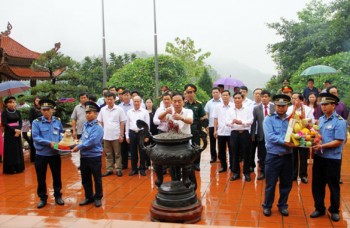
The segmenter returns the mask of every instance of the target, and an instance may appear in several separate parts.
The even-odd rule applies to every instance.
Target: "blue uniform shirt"
[[[319,118],[319,125],[320,129],[319,131],[322,137],[322,144],[324,144],[330,142],[334,140],[340,140],[345,141],[347,136],[346,129],[346,121],[339,115],[335,112],[327,119],[328,118],[324,115]],[[322,152],[317,150],[316,155],[324,158],[335,159],[341,159],[341,155],[344,143],[342,145],[338,147],[328,148],[322,148]]]
[[[56,142],[56,143],[60,142],[62,138],[61,134],[63,130],[62,124],[59,118],[52,116],[51,122],[50,122],[43,116],[40,117],[33,121],[32,126],[32,135],[34,143],[34,145],[36,149],[36,154],[44,156],[51,156],[58,155],[58,151],[50,147],[50,143],[52,142]]]
[[[269,116],[266,116],[263,123],[263,127],[265,139],[265,144],[267,152],[267,153],[272,154],[287,154],[291,153],[291,148],[287,147],[284,145],[285,141],[284,141],[286,133],[288,126],[288,122],[287,115],[285,115],[285,118],[281,119],[278,114],[274,113]]]
[[[90,122],[86,122],[84,125],[82,134],[81,138],[82,140],[82,144],[78,145],[78,149],[80,150],[81,157],[95,157],[102,156],[102,147],[103,133],[103,129],[101,125],[96,121],[98,120],[94,120]]]

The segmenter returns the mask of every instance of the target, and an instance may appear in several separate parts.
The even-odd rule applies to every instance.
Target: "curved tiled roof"
[[[4,65],[0,65],[0,72],[4,73],[4,74],[13,79],[21,80],[26,79],[33,79],[46,80],[50,79],[50,77],[49,72],[41,71],[35,71],[28,67],[26,67],[8,66],[7,64],[2,64]],[[65,70],[65,68],[61,68],[53,72],[53,77],[57,77],[62,74]]]
[[[7,36],[1,36],[0,34],[0,49],[3,49],[3,52],[8,55],[10,56],[24,58],[32,59],[36,59],[39,57],[40,53],[36,52],[30,50],[11,38]]]

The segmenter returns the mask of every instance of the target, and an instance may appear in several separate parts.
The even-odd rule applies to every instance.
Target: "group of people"
[[[263,205],[264,216],[270,216],[278,179],[280,196],[277,207],[283,216],[289,215],[287,200],[292,187],[292,181],[300,177],[302,183],[308,183],[307,168],[308,151],[303,148],[296,148],[292,143],[284,141],[289,118],[293,113],[302,113],[320,126],[320,132],[323,137],[322,143],[312,146],[315,153],[313,168],[312,189],[316,209],[310,216],[314,218],[325,214],[324,198],[325,194],[325,185],[328,184],[331,190],[331,203],[329,211],[334,222],[339,220],[340,189],[339,185],[342,147],[346,139],[346,121],[348,113],[345,105],[339,101],[336,87],[330,85],[324,93],[317,93],[310,87],[312,80],[303,93],[295,93],[289,85],[284,85],[279,94],[272,97],[269,91],[257,88],[253,91],[254,101],[247,98],[248,88],[244,86],[235,89],[233,94],[222,85],[212,88],[212,98],[204,105],[195,99],[197,88],[194,84],[186,84],[183,93],[171,92],[166,86],[162,87],[162,100],[158,109],[154,109],[152,99],[148,98],[144,102],[138,91],[131,91],[121,87],[111,87],[103,90],[103,97],[97,100],[86,93],[79,94],[80,103],[75,107],[71,116],[73,137],[81,140],[81,144],[72,148],[73,152],[80,151],[80,167],[85,195],[85,199],[79,204],[83,206],[94,202],[96,207],[101,206],[101,198],[103,197],[102,178],[115,174],[119,177],[123,175],[123,170],[128,169],[128,159],[131,158],[131,168],[128,176],[139,175],[146,176],[150,161],[144,150],[140,148],[139,137],[140,130],[136,123],[140,119],[148,125],[152,135],[169,131],[170,124],[176,125],[179,132],[192,135],[192,143],[200,146],[199,129],[200,120],[209,119],[209,129],[211,164],[219,160],[221,164],[220,173],[231,171],[231,182],[241,179],[240,164],[243,160],[243,175],[246,182],[251,181],[251,173],[257,165],[259,171],[258,180],[266,180],[265,197]],[[57,144],[61,139],[63,129],[61,121],[53,115],[55,104],[52,100],[43,99],[32,109],[36,117],[30,120],[32,127],[33,148],[36,148],[35,165],[37,174],[39,203],[38,208],[44,207],[47,201],[46,178],[47,164],[52,171],[55,200],[56,204],[64,205],[61,195],[61,161],[57,149]],[[6,109],[2,114],[2,122],[5,127],[5,140],[16,140],[20,139],[22,123],[20,113],[15,107],[15,97],[5,98]],[[21,161],[13,164],[11,156],[4,156],[4,173],[23,172],[24,166],[21,143],[10,143],[11,147],[18,146],[16,150],[21,151],[16,158]],[[193,169],[200,172],[200,155],[194,162]],[[102,150],[106,156],[106,170],[102,174]],[[151,138],[147,136],[143,139],[145,144],[150,143]],[[189,180],[196,182],[194,170]],[[154,167],[162,170],[166,171],[166,167]],[[255,162],[256,150],[258,162]]]
[[[290,116],[296,113],[319,125],[320,133],[323,137],[322,142],[313,146],[314,159],[312,185],[312,191],[315,202],[315,210],[309,217],[315,218],[325,214],[324,198],[325,194],[325,187],[328,183],[331,193],[331,203],[329,209],[333,221],[339,221],[340,186],[342,182],[340,178],[341,158],[343,146],[347,138],[347,126],[346,122],[349,113],[344,103],[339,101],[337,87],[331,86],[329,81],[326,82],[327,86],[323,92],[313,87],[313,79],[309,79],[308,84],[303,93],[293,92],[292,87],[286,84],[281,88],[280,93],[272,98],[270,92],[257,87],[253,92],[254,100],[250,100],[246,96],[248,89],[244,86],[235,89],[232,102],[230,91],[217,87],[212,89],[213,98],[207,102],[205,109],[209,118],[209,127],[211,163],[215,163],[218,157],[222,166],[217,172],[226,172],[229,166],[232,174],[230,181],[240,180],[240,162],[243,161],[243,173],[245,182],[251,181],[250,173],[256,168],[255,153],[257,151],[258,164],[260,173],[256,180],[266,179],[265,197],[263,205],[264,216],[270,216],[272,205],[274,201],[276,185],[279,179],[279,187],[280,197],[278,203],[279,212],[284,216],[289,216],[287,200],[292,187],[292,182],[299,177],[304,184],[308,184],[307,164],[310,148],[297,147],[292,143],[284,141]],[[216,142],[218,146],[218,153],[216,153]],[[228,160],[226,149],[228,149]]]

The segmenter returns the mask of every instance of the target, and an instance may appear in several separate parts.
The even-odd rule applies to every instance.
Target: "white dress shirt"
[[[231,117],[230,116],[230,109],[233,109],[234,107],[233,103],[229,102],[228,105],[222,104],[216,106],[214,110],[212,115],[215,120],[216,118],[218,122],[218,126],[216,131],[219,136],[230,136],[231,132],[231,127],[227,126],[226,123],[231,120],[232,121]]]
[[[166,109],[163,104],[163,107],[159,107],[156,111],[153,118],[153,123],[158,126],[157,128],[161,131],[165,132],[168,131],[168,126],[167,119],[169,119],[168,115],[172,115],[171,114],[167,114],[164,119],[165,120],[160,120],[159,117],[160,114],[166,111]],[[174,107],[170,106],[172,109],[172,113],[174,112],[173,108]]]
[[[313,109],[305,105],[303,105],[303,107],[305,111],[305,118],[308,119],[312,119],[314,123],[314,120]],[[288,107],[286,115],[289,116],[292,114],[294,107],[294,105],[292,105]],[[299,107],[296,111],[297,114],[300,115],[301,115],[301,108]]]
[[[122,108],[116,105],[115,105],[110,109],[107,105],[102,108],[101,109],[97,118],[98,121],[103,124],[104,134],[103,139],[106,140],[117,140],[120,136],[121,135],[120,128],[120,123],[126,121],[126,116]]]
[[[251,108],[250,108],[243,106],[240,109],[236,108],[230,109],[229,113],[230,119],[226,124],[227,126],[231,127],[231,130],[250,130],[253,120],[253,114]],[[232,121],[235,119],[242,121],[242,124],[232,124]]]
[[[167,115],[167,120],[171,120],[176,124],[178,124],[180,132],[186,134],[191,134],[191,125],[189,124],[184,123],[182,120],[174,120],[172,115]],[[193,119],[193,111],[190,109],[182,108],[182,110],[179,114],[183,116],[184,118],[189,119]]]
[[[137,126],[136,123],[137,120],[143,120],[148,126],[149,128],[150,124],[150,120],[149,113],[146,109],[140,108],[137,110],[135,110],[135,107],[127,112],[126,123],[126,138],[129,139],[129,130],[131,130],[137,132],[140,130]]]
[[[210,100],[206,103],[206,104],[204,108],[205,112],[208,113],[209,119],[209,127],[214,127],[214,119],[212,115],[213,115],[214,110],[216,106],[223,104],[223,102],[221,98],[220,98],[216,100],[214,98]]]

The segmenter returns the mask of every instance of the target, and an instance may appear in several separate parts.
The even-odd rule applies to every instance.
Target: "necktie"
[[[267,116],[268,114],[268,109],[267,111],[268,106],[266,104],[264,107],[264,115]]]

